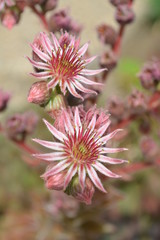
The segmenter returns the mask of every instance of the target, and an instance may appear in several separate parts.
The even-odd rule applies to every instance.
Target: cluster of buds
[[[6,122],[5,127],[6,133],[9,138],[14,140],[17,141],[24,141],[28,134],[32,134],[37,124],[38,120],[38,118],[36,114],[32,112],[26,112],[22,114],[16,114],[10,117]]]
[[[82,26],[80,25],[69,16],[68,9],[62,9],[52,15],[51,16],[49,20],[49,30],[52,32],[60,31],[61,30],[69,32],[75,35],[81,34],[80,33],[82,29]]]
[[[138,75],[138,76],[140,79],[142,85],[145,89],[156,90],[157,88],[157,86],[160,80],[160,60],[155,58],[151,61],[145,64],[141,71]]]
[[[120,46],[121,39],[124,29],[124,25],[131,23],[134,19],[134,14],[131,6],[133,1],[129,0],[111,0],[110,2],[116,7],[116,11],[115,18],[116,20],[120,26],[119,32],[118,32],[111,26],[106,24],[102,24],[97,27],[97,31],[98,35],[99,38],[102,43],[109,46],[109,50],[107,49],[102,55],[100,59],[100,66],[106,67],[109,71],[110,71],[116,67],[118,59],[117,56],[118,50]],[[104,74],[102,78],[103,78],[103,82],[108,74]]]

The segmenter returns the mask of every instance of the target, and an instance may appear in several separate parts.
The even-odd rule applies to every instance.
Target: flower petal
[[[86,43],[79,49],[77,54],[81,56],[83,56],[87,50],[89,45],[90,44]]]
[[[33,141],[38,143],[43,146],[53,150],[63,151],[64,149],[64,145],[61,143],[48,141],[37,139],[32,139]]]
[[[93,56],[93,57],[86,59],[85,58],[85,63],[86,65],[90,63],[96,59],[97,57],[98,56]]]
[[[109,140],[113,138],[118,132],[123,131],[123,129],[116,129],[116,130],[105,136],[99,139],[99,141],[105,143]]]
[[[126,160],[120,159],[108,157],[109,156],[99,155],[98,159],[97,160],[101,162],[112,164],[120,164],[125,162],[129,162]]]
[[[47,161],[58,161],[66,158],[66,155],[65,157],[64,152],[51,152],[53,153],[38,154],[33,154],[34,157]]]
[[[97,130],[97,135],[100,137],[103,135],[109,126],[111,122],[109,119],[106,124],[105,124]]]
[[[42,41],[43,46],[47,51],[50,56],[52,56],[52,50],[54,50],[52,45],[51,44],[51,43],[48,37],[45,33],[40,33],[40,34]]]
[[[104,84],[103,83],[99,83],[88,79],[83,76],[79,75],[78,74],[75,78],[79,81],[85,84],[90,85],[96,85],[103,86]]]
[[[69,133],[74,134],[74,129],[71,123],[71,119],[68,113],[66,113],[68,112],[64,110],[64,122],[65,128],[68,133],[69,130]]]
[[[28,57],[26,58],[30,61],[33,66],[39,69],[45,70],[49,70],[49,66],[46,64],[42,62],[39,62],[35,61],[32,59]]]
[[[100,149],[101,154],[102,153],[116,153],[128,150],[127,148],[104,148],[106,147]]]
[[[40,72],[38,73],[30,73],[31,75],[39,79],[47,79],[53,76],[51,74],[50,72]]]
[[[44,119],[43,120],[45,123],[48,129],[53,135],[54,137],[63,142],[65,140],[67,140],[67,138],[63,133],[59,131],[52,125]]]
[[[102,72],[108,70],[104,68],[105,69],[101,69],[93,70],[85,69],[81,70],[80,74],[85,75],[89,75],[89,76],[98,74]]]
[[[62,161],[61,161],[49,170],[42,175],[41,177],[44,178],[54,175],[62,171],[68,167],[71,163],[66,160]]]
[[[51,35],[54,45],[56,53],[60,47],[61,51],[62,50],[58,41],[55,35],[51,32]]]
[[[72,178],[76,173],[77,171],[77,164],[73,164],[69,169],[65,178],[64,185],[64,190],[65,190]]]
[[[82,96],[76,92],[75,88],[71,82],[69,83],[67,83],[67,87],[70,93],[77,98],[79,98],[83,100],[84,100]]]
[[[75,81],[74,84],[75,87],[82,92],[92,94],[96,94],[97,96],[97,92],[90,89],[88,89],[84,87],[83,86],[82,84],[77,81]]]
[[[79,182],[82,189],[83,192],[85,186],[86,172],[85,167],[81,164],[78,169]]]
[[[50,60],[50,57],[45,53],[40,50],[32,44],[30,44],[30,45],[35,53],[44,61],[47,62]]]
[[[108,177],[115,178],[119,178],[120,176],[112,172],[108,169],[105,167],[104,166],[104,165],[98,162],[97,162],[93,165],[91,165],[95,167],[93,168],[95,168],[101,173]]]
[[[97,188],[101,190],[101,191],[106,193],[106,191],[103,186],[96,172],[93,167],[89,166],[87,166],[87,171],[90,178]]]

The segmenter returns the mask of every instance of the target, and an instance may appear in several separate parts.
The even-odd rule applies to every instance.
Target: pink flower
[[[34,53],[39,58],[33,59],[28,58],[34,67],[40,69],[42,72],[31,73],[34,77],[41,79],[48,79],[48,88],[53,88],[53,89],[57,86],[59,86],[62,93],[65,95],[67,90],[75,97],[83,99],[83,97],[75,90],[77,89],[82,92],[87,93],[96,93],[95,91],[88,89],[81,84],[92,85],[101,84],[90,80],[83,76],[91,76],[100,73],[106,69],[91,70],[85,69],[86,65],[93,61],[96,57],[95,56],[88,59],[83,59],[83,55],[84,55],[88,48],[88,43],[84,44],[79,50],[79,40],[76,40],[75,37],[68,35],[68,33],[63,34],[58,41],[55,35],[51,32],[51,40],[45,33],[41,33],[38,37],[38,42],[35,40],[33,44],[31,44],[32,49]],[[66,43],[63,39],[67,39]],[[61,43],[64,42],[64,44]]]
[[[16,4],[15,3],[13,0],[0,0],[0,11],[4,9],[5,5],[9,7],[10,7]]]
[[[66,171],[66,174],[64,178],[64,191],[68,185],[71,181],[74,176],[78,176],[80,185],[82,189],[85,189],[85,185],[86,177],[88,176],[95,186],[102,191],[106,192],[97,173],[97,171],[104,175],[108,177],[115,178],[119,177],[118,175],[112,172],[103,165],[106,164],[119,164],[125,162],[125,160],[112,158],[105,155],[111,153],[115,153],[123,151],[128,149],[122,148],[110,148],[106,147],[106,143],[113,138],[115,134],[122,130],[118,129],[109,134],[105,135],[105,133],[110,124],[109,116],[95,109],[94,110],[89,110],[83,118],[80,115],[77,106],[74,110],[74,115],[70,114],[65,110],[63,110],[65,132],[60,131],[48,122],[45,119],[44,121],[48,129],[58,141],[47,141],[36,139],[32,139],[36,142],[47,148],[54,150],[54,151],[50,153],[40,154],[35,154],[34,156],[45,161],[49,162],[53,162],[58,161],[58,163],[45,172],[42,177],[45,178],[58,174],[58,173]]]

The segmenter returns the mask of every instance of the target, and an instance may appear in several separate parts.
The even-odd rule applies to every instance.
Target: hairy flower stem
[[[44,14],[37,10],[35,6],[31,6],[32,11],[38,16],[42,23],[44,27],[48,32],[49,30],[48,23]]]

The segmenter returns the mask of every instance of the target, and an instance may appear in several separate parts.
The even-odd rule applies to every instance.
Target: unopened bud
[[[52,97],[52,98],[48,103],[45,108],[45,109],[48,113],[49,115],[55,119],[56,119],[59,114],[60,113],[62,108],[65,108],[65,104],[63,95],[59,94],[57,95]]]
[[[105,44],[110,44],[112,46],[114,45],[117,39],[117,35],[118,36],[116,31],[110,26],[105,24],[100,24],[102,25],[98,26],[97,30],[98,34],[98,36],[101,42]]]
[[[59,0],[47,0],[42,3],[42,7],[44,12],[50,11],[56,8],[58,1]]]
[[[69,195],[71,195],[78,200],[87,204],[87,205],[91,204],[92,198],[94,194],[95,190],[95,189],[92,183],[89,178],[86,178],[85,182],[85,186],[83,190],[79,182],[79,178],[78,177],[74,177],[76,178],[73,178],[71,182],[67,188],[65,192]]]
[[[7,104],[10,98],[10,94],[6,92],[3,92],[1,89],[0,92],[0,111],[6,110],[5,109],[7,106]]]
[[[108,70],[109,71],[113,69],[115,66],[116,68],[117,62],[117,58],[115,54],[111,51],[107,51],[109,52],[105,52],[102,56],[101,54],[100,61],[100,66],[103,68],[107,68]]]
[[[147,100],[143,93],[137,90],[134,90],[131,94],[128,99],[128,107],[132,114],[142,114],[143,111],[144,113],[147,109]]]
[[[135,16],[133,11],[131,7],[128,5],[126,4],[122,4],[124,5],[119,5],[117,8],[116,14],[115,17],[118,23],[122,24],[122,25],[130,23],[134,20]]]
[[[65,179],[66,172],[60,172],[60,173],[50,176],[43,180],[45,180],[45,185],[48,189],[53,190],[59,190],[57,191],[63,190],[64,186],[64,177]]]
[[[20,18],[20,14],[17,14],[13,11],[9,9],[7,9],[1,16],[1,20],[3,25],[10,30],[12,29],[14,25],[18,23]]]
[[[33,103],[41,105],[41,106],[46,105],[50,98],[52,91],[52,89],[48,89],[47,84],[47,82],[45,81],[38,81],[40,82],[35,82],[31,87],[29,91],[28,97],[28,101],[31,103]]]
[[[110,0],[111,4],[115,5],[113,6],[118,6],[122,4],[128,4],[129,2],[129,0]]]

